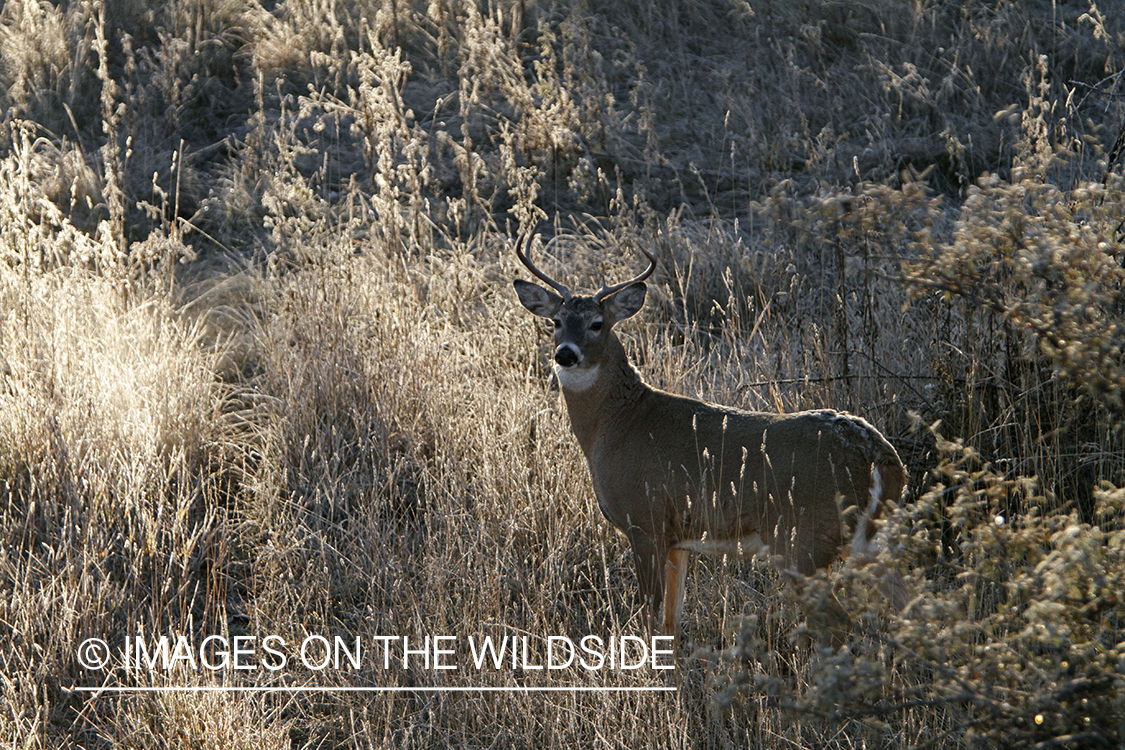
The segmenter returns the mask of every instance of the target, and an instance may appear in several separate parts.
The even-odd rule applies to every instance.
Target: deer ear
[[[512,282],[522,305],[535,315],[547,318],[553,318],[563,303],[563,298],[557,294],[535,284],[522,280],[517,279]]]
[[[615,321],[623,320],[633,316],[642,308],[645,300],[647,288],[645,282],[638,282],[628,286],[612,295],[606,302],[607,310]]]

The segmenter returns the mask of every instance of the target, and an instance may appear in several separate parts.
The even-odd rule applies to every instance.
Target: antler
[[[564,286],[536,268],[530,259],[528,253],[539,225],[537,225],[517,239],[515,250],[517,257],[535,276],[556,290],[565,300],[571,298],[571,292]],[[525,244],[524,250],[521,252],[520,246]]]
[[[644,248],[640,248],[641,252],[647,257],[650,263],[649,267],[643,272],[634,278],[624,282],[610,286],[603,286],[601,290],[596,293],[593,300],[600,303],[604,298],[629,286],[645,280],[652,274],[656,267],[656,258]]]

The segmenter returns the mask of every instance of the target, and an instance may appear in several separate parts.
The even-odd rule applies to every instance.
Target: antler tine
[[[650,252],[643,248],[640,248],[641,252],[648,258],[650,265],[646,270],[634,278],[624,282],[610,286],[604,286],[596,294],[594,298],[595,302],[601,302],[604,298],[629,286],[645,280],[653,273],[656,268],[656,259]]]
[[[549,277],[535,266],[531,261],[528,253],[539,226],[538,224],[518,238],[516,243],[515,252],[520,261],[527,267],[530,272],[556,290],[565,299],[571,298],[571,293],[565,286]],[[526,244],[522,252],[520,246]]]

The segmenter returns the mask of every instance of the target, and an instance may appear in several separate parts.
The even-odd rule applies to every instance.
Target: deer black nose
[[[555,354],[555,360],[557,364],[563,367],[570,367],[579,363],[579,357],[572,347],[567,346],[563,346],[558,348]]]

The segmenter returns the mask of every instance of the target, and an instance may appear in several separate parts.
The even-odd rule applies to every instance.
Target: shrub
[[[912,572],[913,599],[901,614],[886,615],[867,571],[848,569],[839,577],[792,589],[790,595],[814,615],[833,600],[850,613],[854,639],[843,650],[819,649],[797,678],[762,673],[760,665],[770,659],[756,627],[745,627],[737,645],[723,654],[729,664],[743,665],[724,694],[727,702],[746,694],[767,696],[771,703],[816,726],[843,727],[898,744],[913,731],[920,745],[983,747],[1117,747],[1125,737],[1125,625],[1121,598],[1125,587],[1125,490],[1106,484],[1097,489],[1096,523],[1084,523],[1075,512],[1058,512],[1058,500],[1042,494],[1033,479],[1007,477],[959,441],[949,441],[932,432],[941,460],[932,473],[934,484],[910,509],[900,509],[889,525],[896,558],[929,564]],[[813,618],[792,636],[799,641],[826,635]],[[1006,515],[1014,495],[1030,510],[1018,516]]]

